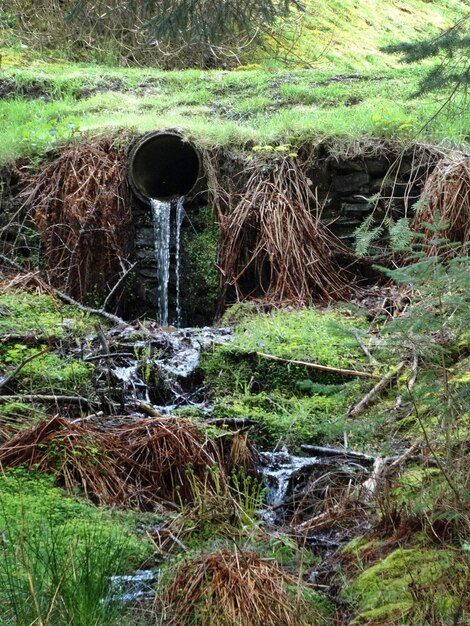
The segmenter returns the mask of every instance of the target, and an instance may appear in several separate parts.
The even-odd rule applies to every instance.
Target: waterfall
[[[157,316],[160,326],[169,326],[168,288],[170,273],[170,258],[171,212],[172,204],[171,200],[163,200],[151,199],[151,204],[154,226],[154,236],[155,256],[157,268],[158,293],[157,300]],[[176,206],[175,227],[175,261],[176,295],[176,325],[180,327],[181,317],[180,286],[180,247],[181,227],[184,217],[184,196],[177,198]]]
[[[185,197],[181,196],[177,199],[176,212],[176,231],[175,254],[176,258],[175,261],[176,283],[176,324],[179,329],[181,323],[181,312],[180,289],[180,247],[181,227],[185,213],[183,203]]]
[[[162,201],[155,199],[151,199],[151,206],[153,215],[155,255],[157,266],[158,293],[157,304],[158,322],[163,326],[168,326],[168,287],[170,268],[170,225],[171,201]]]

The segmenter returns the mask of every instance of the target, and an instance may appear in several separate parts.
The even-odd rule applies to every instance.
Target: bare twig
[[[362,371],[333,367],[305,361],[288,359],[261,352],[255,352],[255,354],[261,357],[285,363],[304,366],[312,369],[344,375],[372,379],[379,379],[378,375],[371,373]]]
[[[23,367],[30,362],[49,351],[49,346],[47,348],[28,356],[19,363],[12,372],[2,379],[0,379],[0,390],[5,386],[12,380],[14,379],[16,375],[20,372]]]
[[[395,370],[385,375],[357,404],[351,407],[348,413],[348,417],[355,417],[362,413],[369,405],[374,398],[376,396],[382,392],[399,374],[406,365],[407,364],[403,361],[398,364]]]

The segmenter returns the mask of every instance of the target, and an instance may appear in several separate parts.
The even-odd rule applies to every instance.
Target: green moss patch
[[[0,294],[0,335],[21,334],[31,335],[45,339],[51,337],[58,338],[83,336],[92,329],[92,318],[72,306],[63,304],[51,295],[45,294],[40,294],[23,290],[10,290]]]
[[[312,309],[258,313],[252,309],[236,307],[236,311],[227,313],[225,318],[241,320],[235,329],[235,340],[204,355],[202,365],[206,380],[214,388],[216,399],[214,414],[221,417],[248,417],[259,421],[263,428],[258,438],[268,446],[281,440],[294,448],[301,443],[322,443],[335,441],[341,438],[346,426],[347,407],[361,394],[361,385],[353,378],[344,379],[341,375],[314,370],[305,365],[272,360],[258,353],[263,353],[289,360],[306,361],[337,368],[362,367],[364,356],[353,334],[356,329],[362,333],[366,322],[361,318],[342,314],[339,310],[323,311]],[[358,435],[358,443],[363,442],[362,429],[357,422],[346,427]]]
[[[407,549],[399,548],[378,563],[367,569],[350,583],[343,594],[356,608],[359,614],[352,623],[357,624],[409,624],[426,623],[426,612],[431,611],[440,619],[439,623],[446,623],[458,606],[465,581],[465,565],[458,561],[455,553],[449,550],[423,549]]]

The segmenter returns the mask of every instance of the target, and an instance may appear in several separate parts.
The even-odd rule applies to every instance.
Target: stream
[[[117,354],[116,358],[100,362],[100,379],[102,396],[116,412],[124,410],[139,417],[150,410],[161,415],[170,415],[177,409],[184,407],[197,407],[201,416],[210,417],[212,410],[199,370],[201,354],[215,344],[229,343],[233,338],[232,330],[228,328],[181,328],[180,259],[181,226],[185,217],[184,196],[169,200],[150,200],[154,226],[154,244],[158,283],[156,309],[156,322],[141,325],[142,338],[136,340],[134,327],[110,329],[107,339]],[[295,456],[285,446],[280,449],[258,451],[259,472],[265,479],[266,495],[262,509],[258,512],[260,519],[268,530],[279,530],[293,536],[302,534],[305,544],[322,557],[326,557],[346,540],[327,532],[305,534],[298,531],[300,523],[322,513],[326,497],[334,502],[367,479],[369,472],[363,465],[340,458],[324,458],[316,456]],[[132,575],[112,577],[110,598],[125,602],[152,599],[156,576],[152,570],[138,570]],[[169,288],[171,271],[175,272],[174,327],[169,327]],[[320,570],[316,568],[309,573],[309,580],[314,583]],[[92,352],[87,357],[97,359]],[[142,409],[143,404],[147,406],[147,411]]]
[[[184,407],[197,407],[199,414],[211,418],[212,406],[199,369],[201,354],[212,346],[232,342],[233,334],[231,328],[162,328],[155,323],[147,322],[136,340],[136,329],[130,326],[123,329],[116,327],[107,331],[106,337],[117,357],[98,360],[99,378],[103,397],[112,405],[117,414],[123,411],[142,419],[142,402],[160,415],[170,415],[177,409]],[[324,559],[350,538],[350,532],[343,535],[326,531],[305,533],[300,531],[303,522],[321,514],[324,509],[325,497],[333,503],[354,487],[363,484],[370,475],[370,468],[352,459],[293,455],[285,446],[280,449],[258,451],[259,469],[265,480],[266,494],[264,505],[258,513],[262,524],[269,530],[284,532],[293,537],[302,535],[304,544]],[[151,596],[155,573],[149,570],[139,570],[133,575],[113,577],[111,596],[123,602],[143,600]],[[85,358],[96,358],[97,344],[90,340]],[[310,582],[316,580],[318,567],[308,573]]]

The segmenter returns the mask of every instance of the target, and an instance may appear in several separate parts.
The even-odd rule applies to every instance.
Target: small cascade
[[[170,251],[172,224],[171,215],[173,203],[171,200],[165,200],[151,199],[151,203],[154,226],[154,241],[158,286],[157,311],[158,321],[161,326],[169,326],[169,299],[168,288],[170,273]],[[174,232],[175,264],[176,299],[176,326],[180,328],[181,318],[180,285],[180,252],[181,226],[185,215],[184,204],[184,196],[179,196],[176,202],[176,208]]]
[[[283,505],[289,490],[292,490],[293,486],[292,482],[298,471],[309,468],[320,463],[319,459],[312,457],[299,457],[291,455],[284,446],[280,451],[268,452],[259,452],[260,465],[260,469],[265,478],[267,490],[266,499],[266,508],[261,511],[261,515],[266,522],[274,524],[278,521],[278,511]]]
[[[170,270],[170,225],[171,201],[163,201],[155,199],[151,199],[151,203],[154,225],[154,237],[155,253],[158,275],[158,299],[157,306],[158,320],[161,326],[168,326],[168,286]]]

